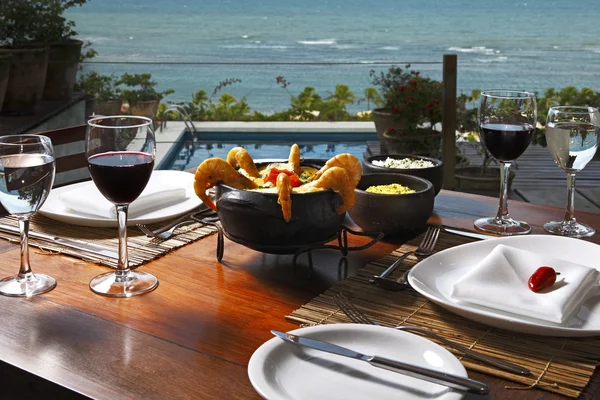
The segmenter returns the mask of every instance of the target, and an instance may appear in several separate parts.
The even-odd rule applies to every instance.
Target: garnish
[[[552,267],[546,266],[541,266],[532,274],[528,281],[528,285],[530,289],[535,292],[538,292],[550,287],[555,283],[557,275],[561,274],[555,271]]]
[[[271,168],[268,173],[264,180],[265,183],[270,182],[276,185],[277,178],[280,173],[284,173],[290,176],[290,183],[292,187],[297,187],[301,185],[301,182],[297,175],[293,172],[288,170],[275,168]]]

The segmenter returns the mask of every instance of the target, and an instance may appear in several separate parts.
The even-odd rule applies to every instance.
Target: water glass
[[[44,203],[53,185],[55,173],[55,158],[54,151],[51,141],[48,137],[40,135],[13,135],[0,137],[0,202],[9,213],[17,217],[20,231],[20,269],[17,275],[0,280],[0,294],[6,296],[27,297],[47,292],[56,287],[55,279],[46,275],[33,273],[30,264],[28,248],[28,235],[30,218]]]
[[[98,294],[113,297],[129,297],[149,292],[158,286],[157,278],[149,273],[129,269],[127,242],[127,219],[128,205],[140,195],[146,186],[153,171],[156,147],[151,119],[135,116],[105,116],[89,119],[86,134],[86,153],[89,171],[95,185],[104,197],[115,205],[117,213],[119,248],[119,256],[117,270],[99,275],[90,281],[90,289]]]
[[[582,170],[595,155],[598,145],[598,137],[600,133],[600,114],[598,109],[591,107],[557,106],[550,108],[547,116],[546,127],[546,136],[548,147],[557,165],[567,173],[567,201],[565,215],[563,221],[554,221],[544,224],[544,229],[549,232],[558,235],[578,238],[592,236],[596,232],[593,228],[576,220],[574,203],[575,183],[576,173]]]

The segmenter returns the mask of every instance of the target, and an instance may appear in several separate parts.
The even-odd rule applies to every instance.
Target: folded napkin
[[[474,268],[453,284],[451,295],[453,299],[472,303],[512,313],[557,323],[563,322],[579,305],[596,282],[599,274],[596,269],[540,254],[503,245],[499,245]],[[554,285],[550,288],[538,293],[531,291],[528,286],[528,279],[540,266],[549,266],[560,272]]]
[[[173,182],[169,182],[168,177],[162,176],[158,175],[152,175],[146,187],[139,197],[129,205],[128,213],[128,217],[132,219],[157,210],[180,202],[186,198],[186,189],[179,187],[173,187]],[[111,219],[116,219],[116,207],[104,197],[95,186],[93,182],[89,183],[63,193],[58,197],[65,207],[78,213]]]

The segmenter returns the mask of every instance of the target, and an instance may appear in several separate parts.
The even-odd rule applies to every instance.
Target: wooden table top
[[[287,330],[298,328],[283,318],[340,279],[337,266],[341,256],[339,252],[330,250],[317,251],[313,253],[314,273],[309,280],[306,257],[300,256],[297,271],[292,269],[292,257],[262,254],[225,239],[225,254],[221,264],[215,258],[216,234],[141,266],[141,270],[156,274],[161,284],[152,293],[127,299],[106,298],[92,293],[88,287],[90,279],[108,269],[63,255],[47,255],[32,247],[31,262],[33,271],[52,275],[59,285],[49,293],[28,299],[0,296],[0,357],[5,375],[13,377],[8,387],[20,395],[28,390],[31,397],[46,397],[49,392],[42,390],[57,390],[65,397],[86,396],[105,399],[142,398],[243,399],[258,398],[247,377],[247,363],[255,350],[271,337],[270,329]],[[496,214],[497,199],[454,192],[442,191],[438,196],[431,222],[471,230],[474,218]],[[524,219],[534,227],[534,233],[543,233],[541,225],[549,220],[563,218],[562,209],[509,201],[509,210],[515,218]],[[365,251],[351,252],[348,256],[348,277],[366,264],[394,250],[402,243],[402,239],[383,240]],[[491,383],[492,398],[533,399],[562,397],[538,390],[505,391],[506,381],[470,371],[469,376]],[[18,270],[19,250],[16,244],[0,241],[0,276],[14,275]],[[578,218],[600,230],[600,214],[581,213]],[[599,385],[597,371],[584,397],[593,397]],[[368,239],[349,235],[351,245],[362,245]],[[600,234],[590,240],[600,244]],[[38,385],[32,389],[31,380]]]

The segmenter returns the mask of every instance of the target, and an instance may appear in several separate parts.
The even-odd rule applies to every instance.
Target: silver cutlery
[[[118,259],[118,254],[111,250],[102,246],[74,240],[37,232],[29,231],[29,237],[31,238],[43,240],[54,243],[61,246],[84,251],[93,254],[115,259]],[[16,234],[20,234],[19,228],[14,226],[4,224],[0,224],[0,231]]]
[[[478,233],[474,232],[458,230],[444,227],[443,229],[444,231],[455,235],[485,240],[496,238],[499,236]]]
[[[489,388],[487,384],[472,379],[411,364],[374,355],[368,355],[357,352],[347,348],[323,341],[300,336],[288,333],[272,330],[271,333],[289,343],[302,346],[329,353],[364,361],[375,367],[384,369],[449,387],[458,390],[484,395],[489,392]]]
[[[211,209],[207,208],[203,203],[199,208],[192,211],[181,216],[167,224],[153,231],[148,228],[145,224],[136,224],[137,227],[148,237],[163,241],[169,239],[175,235],[175,230],[182,226],[197,222],[192,219],[192,216],[209,216],[215,212]]]
[[[400,325],[393,328],[395,329],[416,332],[423,334],[436,339],[445,344],[452,347],[461,352],[466,356],[483,362],[501,369],[521,375],[530,375],[531,373],[527,368],[493,357],[485,355],[456,343],[434,333],[426,329],[412,326],[404,326]],[[336,304],[352,322],[357,323],[371,325],[379,325],[368,317],[350,302],[344,294],[340,293],[333,297]]]
[[[429,226],[419,246],[413,251],[408,252],[403,255],[397,260],[381,274],[377,275],[370,279],[370,283],[376,283],[384,289],[396,291],[405,289],[410,287],[408,284],[407,277],[410,270],[405,271],[399,279],[393,279],[386,277],[393,273],[397,267],[401,265],[407,257],[413,254],[423,258],[428,256],[434,253],[434,249],[440,232],[440,226]]]

